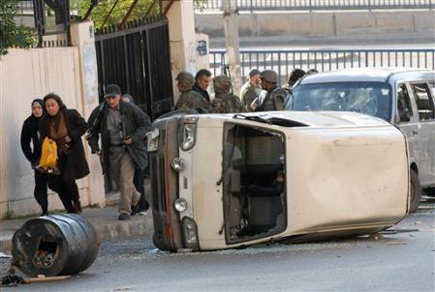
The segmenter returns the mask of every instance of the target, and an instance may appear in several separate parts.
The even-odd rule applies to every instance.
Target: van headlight
[[[186,117],[183,124],[181,132],[181,140],[180,142],[182,150],[186,151],[191,149],[195,145],[196,139],[196,134],[197,122],[198,118],[196,117]]]
[[[183,198],[179,198],[175,200],[174,205],[175,210],[180,213],[185,211],[187,207],[187,201]]]
[[[194,250],[199,250],[199,246],[197,228],[195,221],[192,218],[188,217],[184,217],[182,221],[183,231],[183,236],[185,248],[191,249]]]
[[[184,169],[185,165],[185,163],[183,159],[179,157],[175,157],[171,162],[171,168],[176,172],[180,172]]]

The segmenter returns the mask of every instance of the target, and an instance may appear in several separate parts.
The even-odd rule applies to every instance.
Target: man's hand
[[[124,144],[127,145],[129,145],[133,143],[133,140],[130,138],[128,138],[124,140]]]

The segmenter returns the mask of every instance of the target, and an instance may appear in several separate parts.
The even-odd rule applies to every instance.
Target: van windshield
[[[285,110],[306,111],[347,111],[363,113],[381,118],[389,122],[391,115],[392,104],[391,99],[391,90],[389,84],[377,82],[338,82],[335,83],[302,84],[293,88],[292,95],[289,99]]]

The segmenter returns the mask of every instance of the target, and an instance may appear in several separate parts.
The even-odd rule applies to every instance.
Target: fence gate
[[[122,92],[131,94],[138,106],[142,108],[153,120],[162,114],[169,111],[173,104],[169,41],[168,21],[162,17],[153,17],[148,19],[128,23],[122,31],[116,27],[111,27],[95,33],[96,44],[100,100],[103,100],[104,86],[114,83],[121,87]]]

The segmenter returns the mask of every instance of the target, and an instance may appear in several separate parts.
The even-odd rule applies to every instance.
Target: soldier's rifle
[[[229,77],[232,82],[230,67],[230,65],[224,62],[222,62],[221,65],[221,72],[223,72],[223,74]],[[231,93],[233,93],[233,86],[231,81]]]
[[[87,130],[87,134],[86,134],[85,138],[87,141],[91,140],[94,136],[98,134],[96,130],[100,124],[102,118],[107,107],[108,106],[107,101],[104,101],[104,102],[100,104],[96,118],[94,119],[92,123]],[[100,151],[96,153],[99,155],[100,163],[104,173],[103,154],[103,153],[104,152]]]

